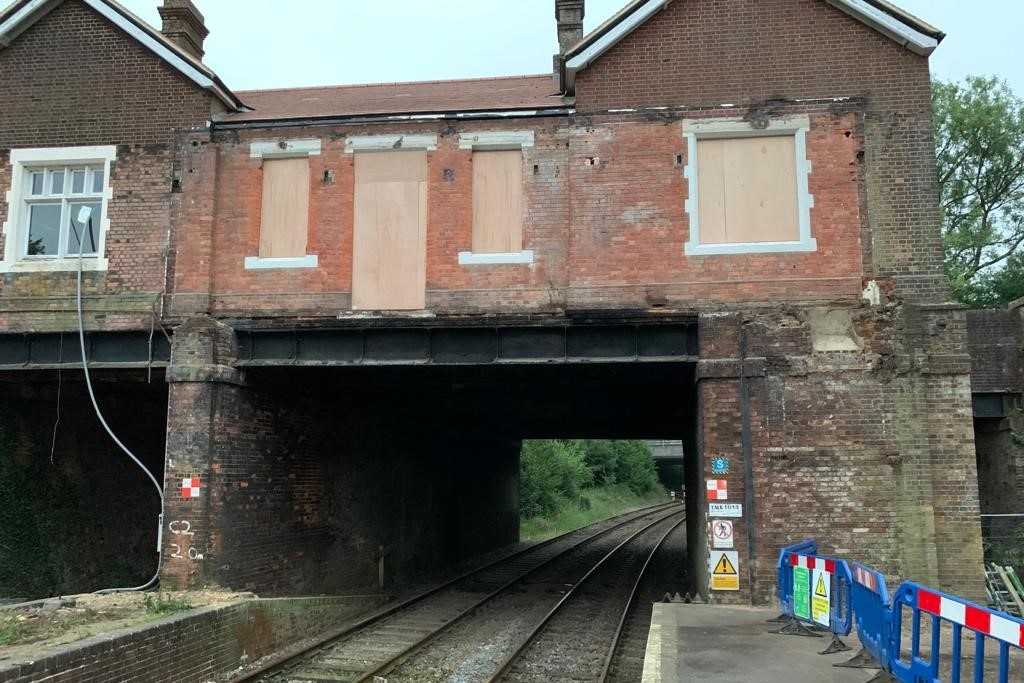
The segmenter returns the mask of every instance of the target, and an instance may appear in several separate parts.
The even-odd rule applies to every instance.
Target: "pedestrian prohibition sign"
[[[711,589],[723,591],[739,591],[738,555],[737,551],[716,551],[711,554],[709,565],[711,572]]]

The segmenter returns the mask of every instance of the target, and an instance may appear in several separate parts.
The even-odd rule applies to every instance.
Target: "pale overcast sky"
[[[205,16],[211,33],[206,42],[206,61],[229,87],[237,90],[356,83],[443,79],[545,73],[551,69],[551,56],[556,50],[554,0],[389,0],[385,2],[346,0],[194,0]],[[900,6],[948,33],[931,60],[933,74],[947,80],[959,80],[968,74],[997,75],[1007,80],[1018,95],[1024,97],[1024,51],[1019,33],[1024,21],[1024,3],[1019,0],[894,0]],[[626,4],[627,0],[586,0],[586,31],[591,30]],[[119,0],[155,27],[161,24],[155,7],[160,0]]]

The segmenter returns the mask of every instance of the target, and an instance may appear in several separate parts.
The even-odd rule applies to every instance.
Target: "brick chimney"
[[[557,22],[557,26],[560,54],[564,54],[568,49],[580,41],[583,37],[584,0],[555,0],[555,14]]]
[[[162,22],[161,33],[184,51],[201,60],[204,54],[203,46],[204,40],[209,33],[205,25],[204,17],[191,0],[163,0],[163,4],[158,9]]]

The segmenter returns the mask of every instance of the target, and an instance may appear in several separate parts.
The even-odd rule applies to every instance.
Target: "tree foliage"
[[[580,501],[587,488],[623,485],[638,496],[653,491],[659,484],[651,453],[645,442],[620,440],[603,441],[593,440],[532,440],[523,442],[520,470],[520,506],[522,516],[531,517],[553,514],[566,504]]]
[[[933,82],[933,104],[936,129],[937,172],[941,190],[945,263],[954,297],[970,305],[1006,305],[1002,297],[1018,290],[1005,278],[1021,274],[1021,263],[1012,260],[1024,240],[1024,101],[1015,96],[1007,84],[997,78],[969,77],[962,83]]]

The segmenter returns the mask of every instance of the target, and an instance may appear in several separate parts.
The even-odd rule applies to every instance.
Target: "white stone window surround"
[[[491,151],[523,150],[535,146],[535,131],[483,131],[459,134],[459,149]],[[534,250],[523,250],[519,252],[477,254],[470,251],[458,252],[458,264],[463,265],[497,265],[534,264]]]
[[[689,216],[690,228],[689,240],[684,244],[684,253],[689,256],[798,252],[813,252],[817,250],[816,240],[811,235],[810,209],[814,207],[814,199],[809,190],[808,177],[812,170],[806,151],[806,135],[811,127],[808,115],[769,118],[767,127],[762,129],[752,127],[750,122],[739,118],[718,118],[683,121],[682,127],[687,143],[688,162],[683,175],[688,179],[688,197],[685,202],[685,210]],[[700,139],[715,139],[766,136],[792,136],[795,143],[799,232],[799,241],[710,244],[701,244],[698,207],[698,190],[697,145]]]
[[[29,212],[28,205],[30,174],[32,169],[63,164],[72,165],[102,164],[104,171],[101,220],[96,228],[98,242],[96,256],[83,255],[81,259],[82,271],[107,271],[109,261],[105,256],[105,244],[110,225],[109,206],[112,195],[110,184],[111,163],[116,160],[116,146],[96,146],[53,148],[30,148],[12,149],[10,153],[11,177],[11,186],[6,195],[8,214],[2,229],[5,237],[4,255],[0,263],[0,273],[69,271],[79,269],[79,258],[77,254],[59,258],[26,258],[27,250]]]
[[[316,138],[298,139],[258,140],[254,141],[250,144],[250,158],[269,159],[296,158],[318,156],[322,153],[321,140]],[[244,258],[244,270],[260,270],[314,268],[318,268],[318,255],[308,254],[301,257],[285,257],[265,258],[257,256],[248,256]]]

